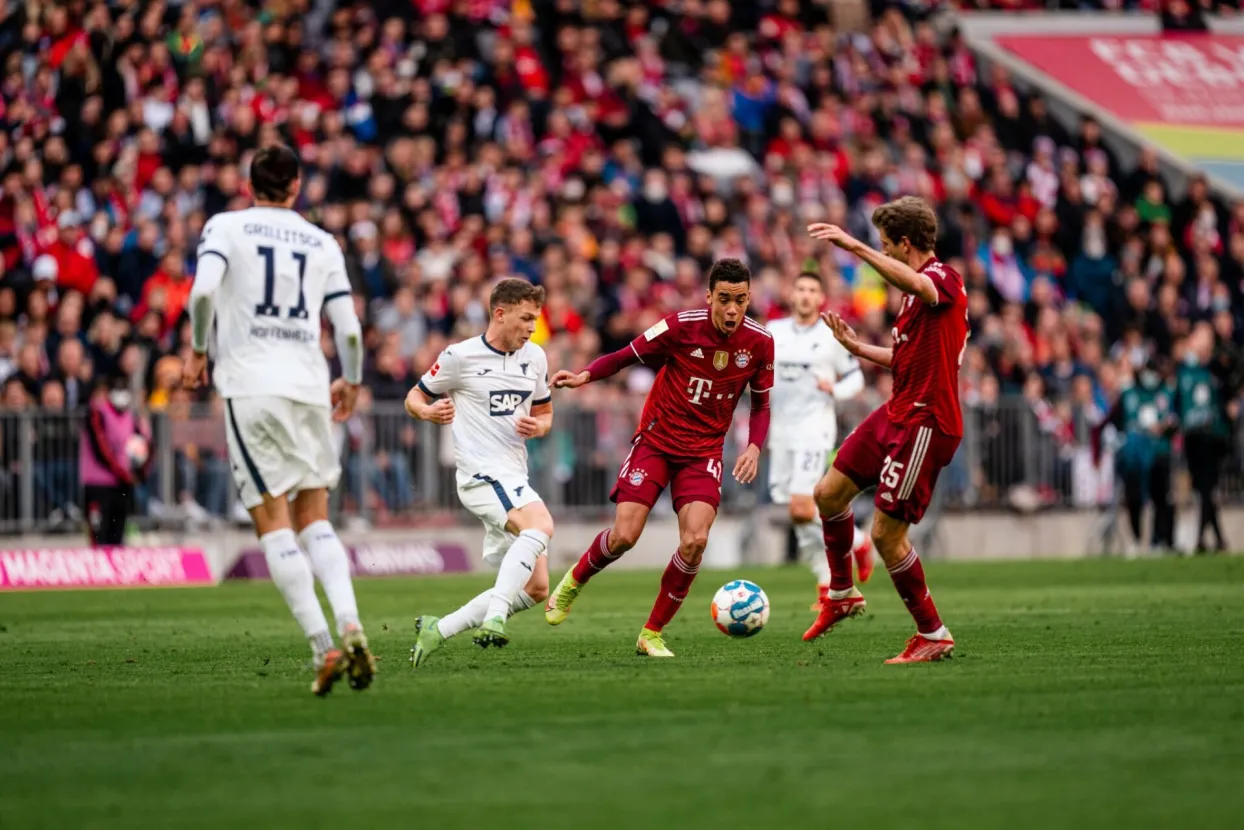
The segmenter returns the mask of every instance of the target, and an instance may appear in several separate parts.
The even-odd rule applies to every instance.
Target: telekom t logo
[[[695,405],[699,405],[702,399],[708,396],[713,384],[710,379],[695,377],[691,377],[686,391],[691,396],[691,402]]]

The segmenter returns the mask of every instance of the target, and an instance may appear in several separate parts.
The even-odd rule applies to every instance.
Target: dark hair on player
[[[709,272],[709,286],[710,292],[719,283],[750,283],[751,274],[748,268],[737,258],[725,258],[714,263]]]
[[[534,285],[520,278],[504,278],[495,285],[491,293],[489,302],[490,312],[502,306],[513,306],[529,301],[539,306],[543,306],[545,299],[545,291],[543,287]]]
[[[300,176],[299,162],[293,150],[283,145],[274,145],[259,149],[252,159],[250,167],[250,183],[253,196],[258,200],[277,202],[283,202],[292,195],[293,184]]]
[[[928,252],[934,249],[937,236],[937,218],[931,206],[925,200],[912,196],[904,196],[898,199],[882,205],[875,210],[872,216],[872,223],[888,237],[892,242],[897,243],[905,238],[917,251]]]
[[[817,272],[805,270],[798,274],[795,279],[796,284],[800,279],[808,279],[813,281],[824,291],[824,281],[821,275]]]

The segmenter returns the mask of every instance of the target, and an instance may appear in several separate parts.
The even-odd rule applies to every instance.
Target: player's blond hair
[[[893,242],[897,243],[905,238],[917,251],[930,252],[935,248],[938,229],[937,217],[932,207],[923,199],[913,196],[904,196],[875,208],[870,221]]]

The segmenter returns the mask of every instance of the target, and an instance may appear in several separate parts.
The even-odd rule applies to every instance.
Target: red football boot
[[[873,545],[870,537],[865,533],[860,544],[852,549],[852,554],[856,564],[858,582],[862,584],[869,582],[874,569]]]
[[[828,598],[822,603],[818,616],[812,625],[803,635],[803,641],[811,641],[830,631],[834,625],[843,620],[864,613],[866,605],[865,599],[858,589],[852,588],[852,595],[839,599]]]
[[[825,601],[827,600],[829,588],[827,584],[818,584],[817,589],[817,600],[810,606],[810,610],[819,613]]]
[[[885,661],[886,664],[901,664],[927,662],[934,662],[953,657],[954,645],[953,639],[949,636],[942,639],[931,639],[918,633],[906,641],[906,647],[902,653]]]

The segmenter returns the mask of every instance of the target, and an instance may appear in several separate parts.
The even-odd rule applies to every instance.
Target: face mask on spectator
[[[109,393],[109,400],[114,409],[119,410],[125,410],[129,408],[132,402],[132,395],[130,391],[126,390],[114,390]]]
[[[794,203],[794,192],[792,187],[786,183],[779,183],[772,188],[771,197],[773,204],[780,207],[788,207]]]
[[[1150,389],[1155,387],[1159,384],[1160,380],[1158,373],[1151,370],[1145,370],[1140,373],[1140,381],[1143,386]]]
[[[644,184],[644,198],[648,201],[654,203],[660,202],[666,200],[667,192],[666,186],[658,182]]]
[[[1105,255],[1105,241],[1103,236],[1097,232],[1086,232],[1083,245],[1083,249],[1086,256],[1091,259],[1102,259]]]
[[[1011,238],[1005,234],[998,234],[993,237],[992,244],[992,249],[995,255],[999,257],[1009,257],[1013,252],[1013,244]]]

